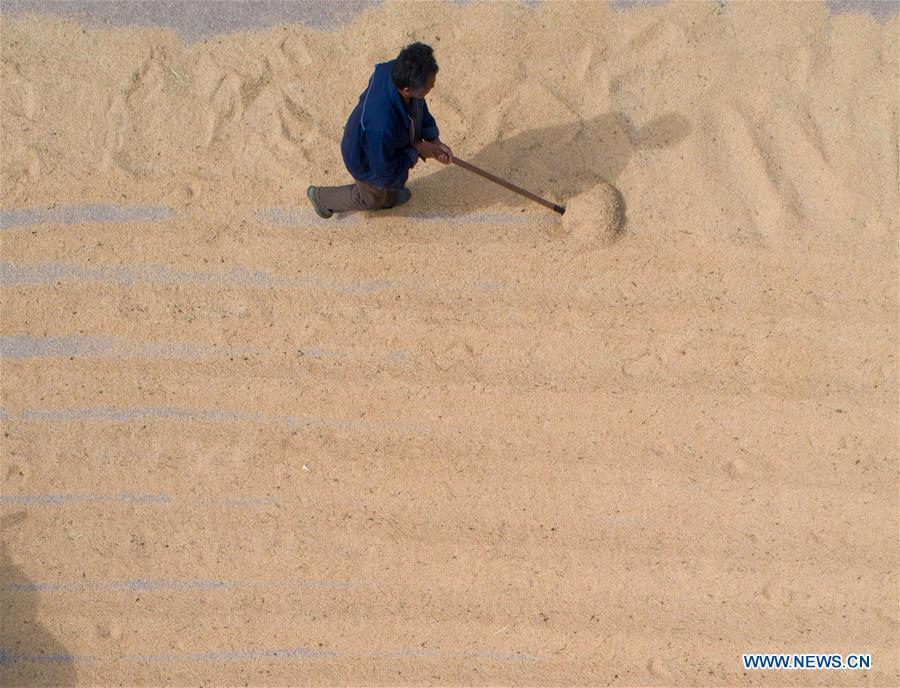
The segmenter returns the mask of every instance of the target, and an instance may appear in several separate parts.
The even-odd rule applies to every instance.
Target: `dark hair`
[[[426,87],[430,74],[438,72],[438,66],[433,55],[433,49],[428,45],[419,42],[408,45],[400,52],[394,63],[391,77],[394,84],[399,90],[408,87],[413,91],[418,91]]]

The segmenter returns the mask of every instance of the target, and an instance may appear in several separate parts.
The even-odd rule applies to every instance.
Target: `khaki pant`
[[[318,200],[322,207],[333,212],[385,209],[394,207],[399,191],[390,189],[377,187],[355,179],[353,184],[334,187],[317,187]],[[410,146],[421,139],[421,135],[423,111],[423,101],[419,99],[412,99],[407,109],[410,122]]]
[[[319,203],[323,208],[336,212],[363,210],[372,210],[393,207],[400,191],[377,187],[355,179],[355,183],[336,187],[317,187],[316,191],[318,195]]]

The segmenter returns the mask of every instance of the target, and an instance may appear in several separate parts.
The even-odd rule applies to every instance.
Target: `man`
[[[438,70],[431,46],[414,42],[402,50],[395,60],[377,64],[368,84],[345,126],[341,147],[343,160],[354,180],[353,184],[335,187],[308,187],[307,195],[319,217],[328,218],[335,212],[389,208],[406,203],[411,197],[411,192],[404,186],[410,170],[420,158],[424,160],[434,158],[445,164],[452,163],[452,150],[440,141],[436,122],[428,110],[424,98],[434,86]]]

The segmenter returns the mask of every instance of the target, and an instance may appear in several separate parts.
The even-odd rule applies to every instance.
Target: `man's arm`
[[[423,159],[427,159],[431,157],[437,158],[441,162],[445,164],[452,162],[452,150],[439,140],[439,131],[434,118],[428,110],[427,103],[423,99],[422,133],[424,141],[417,143],[416,148]]]
[[[422,138],[427,141],[431,141],[439,139],[439,131],[434,118],[431,114],[427,106],[427,102],[423,100],[422,133]]]

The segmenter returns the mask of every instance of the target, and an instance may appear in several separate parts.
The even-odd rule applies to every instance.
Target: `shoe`
[[[311,203],[316,213],[322,218],[328,219],[333,215],[333,211],[324,208],[319,201],[316,186],[309,186],[307,190],[307,196]]]
[[[402,205],[406,203],[411,199],[412,193],[408,188],[404,187],[398,194],[396,199],[393,205],[388,207],[391,208],[396,207]]]

